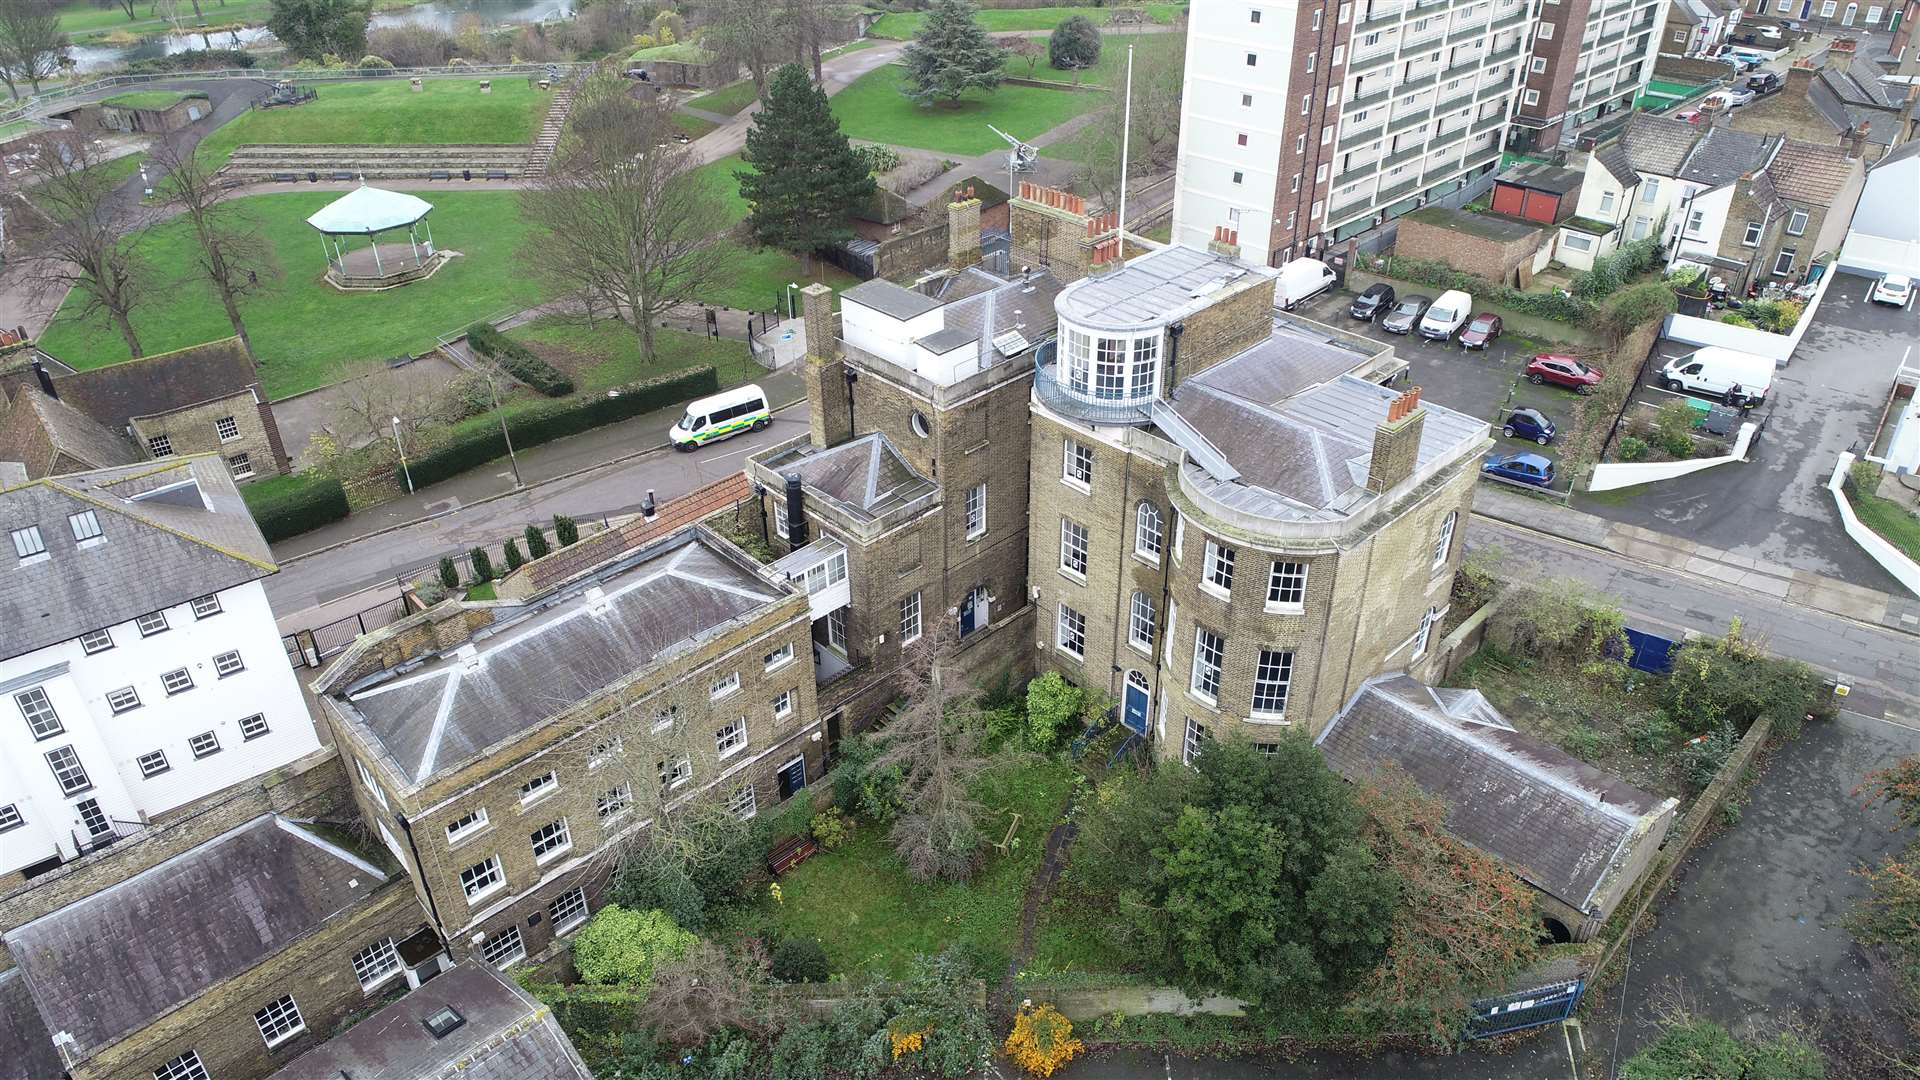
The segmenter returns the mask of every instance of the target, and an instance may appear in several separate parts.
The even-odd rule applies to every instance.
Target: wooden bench
[[[429,171],[428,178],[430,181],[437,180],[450,180],[450,174],[449,170],[437,169]]]
[[[272,180],[279,182],[295,182],[299,179],[297,174],[292,172],[280,171],[272,174]]]
[[[331,179],[335,181],[350,181],[354,179],[354,175],[351,171],[343,170],[338,170],[331,173]]]
[[[486,175],[486,180],[506,180],[510,178],[508,172],[504,170],[489,170]]]
[[[819,850],[818,845],[811,837],[797,836],[786,839],[778,844],[769,852],[767,860],[770,871],[777,877],[784,873]]]
[[[1003,811],[1011,815],[1008,827],[1001,840],[991,845],[1003,856],[1010,853],[1011,846],[1022,820],[1022,816],[1019,812],[1009,811]]]

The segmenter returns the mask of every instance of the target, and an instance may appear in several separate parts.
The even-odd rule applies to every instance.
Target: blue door
[[[1128,671],[1122,716],[1124,725],[1130,730],[1142,736],[1146,735],[1149,706],[1149,695],[1146,677],[1137,671]]]

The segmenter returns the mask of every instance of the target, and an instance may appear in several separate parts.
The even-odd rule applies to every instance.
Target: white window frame
[[[448,823],[445,827],[449,847],[454,847],[485,832],[490,825],[490,817],[487,808],[479,807]]]
[[[1153,598],[1144,591],[1137,590],[1132,593],[1129,606],[1129,621],[1128,638],[1129,644],[1151,656],[1155,645],[1157,611]]]
[[[223,613],[223,608],[217,594],[210,594],[194,598],[191,602],[191,609],[196,619],[204,619]]]
[[[249,453],[241,452],[226,458],[231,477],[236,480],[248,479],[255,475],[255,470],[251,463]]]
[[[1754,221],[1747,221],[1743,231],[1742,246],[1757,247],[1765,231],[1761,222]]]
[[[482,942],[480,948],[483,959],[497,970],[506,970],[527,956],[519,925],[513,925],[496,935],[490,936]]]
[[[91,655],[112,649],[116,646],[109,629],[104,628],[87,632],[78,639],[85,653]]]
[[[68,520],[71,534],[76,542],[81,544],[104,537],[95,510],[88,509],[69,515]]]
[[[675,704],[669,704],[661,709],[656,715],[650,729],[650,734],[660,734],[670,731],[677,725],[679,718],[679,706]],[[790,643],[786,648],[791,650]]]
[[[523,782],[519,789],[519,802],[521,806],[528,806],[556,792],[559,787],[555,771],[549,770]]]
[[[494,852],[479,862],[470,865],[460,872],[459,879],[466,899],[470,906],[506,888],[506,877],[498,854]]]
[[[907,645],[919,639],[922,634],[922,595],[920,591],[916,591],[901,599],[899,604],[901,645]]]
[[[657,768],[663,793],[675,790],[691,782],[693,778],[692,764],[690,757],[682,756],[676,759],[657,762]]]
[[[1436,574],[1445,568],[1450,560],[1452,545],[1458,522],[1458,511],[1450,511],[1443,519],[1432,546],[1430,572]]]
[[[548,914],[555,936],[569,933],[584,924],[591,914],[584,887],[577,887],[554,898],[548,906]]]
[[[596,744],[589,753],[587,763],[589,769],[601,767],[609,762],[623,750],[623,741],[619,734],[615,733]]]
[[[771,702],[773,716],[776,721],[788,719],[794,712],[793,702],[794,691],[790,690],[783,690]]]
[[[1425,656],[1431,644],[1432,629],[1440,620],[1440,610],[1436,607],[1430,607],[1422,616],[1420,627],[1413,640],[1413,648],[1410,659],[1417,661]]]
[[[1297,614],[1304,611],[1310,564],[1284,559],[1276,559],[1271,562],[1265,610],[1272,613]],[[1298,593],[1298,599],[1292,600],[1275,598],[1277,593],[1282,598],[1289,593]]]
[[[43,755],[62,790],[64,796],[73,796],[91,790],[94,786],[77,751],[70,744],[47,752]]]
[[[239,725],[244,741],[249,741],[270,734],[271,728],[262,713],[256,713],[241,718]]]
[[[35,741],[40,741],[58,736],[65,732],[64,725],[43,686],[35,686],[14,693],[15,704]]]
[[[166,434],[160,434],[147,438],[147,449],[152,458],[164,458],[174,455],[170,440],[170,436]]]
[[[355,765],[362,785],[380,806],[384,810],[389,808],[387,797],[383,789],[378,783],[364,762],[355,758]]]
[[[1165,540],[1164,518],[1157,505],[1147,500],[1141,500],[1135,507],[1135,538],[1134,553],[1139,557],[1155,565],[1159,563]]]
[[[743,785],[727,797],[727,809],[737,818],[744,821],[751,820],[757,816],[757,792],[753,784],[750,782]]]
[[[189,747],[196,761],[218,754],[223,749],[216,733],[212,731],[205,731],[189,737]]]
[[[1262,648],[1257,658],[1250,708],[1250,717],[1278,721],[1285,719],[1294,662],[1294,652],[1290,650]]]
[[[709,699],[716,701],[727,697],[738,691],[741,686],[741,680],[738,671],[730,672],[724,677],[710,684]]]
[[[185,668],[178,668],[162,674],[161,678],[163,689],[169,697],[177,695],[194,689],[195,683],[189,671]]]
[[[236,416],[227,416],[216,419],[215,426],[217,438],[222,442],[230,441],[241,437]]]
[[[749,742],[749,730],[746,716],[739,716],[715,730],[716,755],[718,760],[724,760],[745,749]]]
[[[965,498],[965,517],[966,539],[971,540],[979,538],[987,532],[987,480],[968,488]]]
[[[600,820],[604,823],[614,820],[631,808],[633,800],[631,782],[627,781],[618,786],[596,795],[596,810]]]
[[[1059,570],[1071,578],[1085,582],[1090,564],[1090,530],[1069,518],[1063,517],[1061,521]]]
[[[0,834],[24,826],[25,822],[16,804],[8,804],[0,805]]]
[[[1094,454],[1091,447],[1070,437],[1063,439],[1062,482],[1084,493],[1090,493],[1094,467]]]
[[[1804,235],[1811,216],[1808,211],[1801,209],[1793,209],[1790,213],[1785,229],[1786,234],[1794,236],[1800,236]]]
[[[142,637],[153,636],[171,629],[165,611],[155,611],[139,616],[136,620],[136,626]]]
[[[540,827],[528,836],[536,865],[544,865],[572,850],[573,842],[567,818],[563,816]]]
[[[1204,591],[1223,599],[1230,598],[1237,550],[1208,539],[1205,543],[1205,550],[1200,587]]]
[[[210,1075],[206,1070],[196,1050],[189,1049],[152,1071],[154,1080],[210,1080]]]
[[[138,756],[136,762],[143,778],[150,778],[168,772],[171,767],[164,750],[155,750]]]
[[[255,1012],[254,1019],[265,1044],[269,1049],[284,1043],[305,1031],[306,1027],[296,1001],[291,994],[283,994]],[[291,1023],[287,1022],[290,1014]]]
[[[775,671],[793,661],[795,657],[795,652],[793,644],[789,642],[763,656],[763,670],[769,672]]]
[[[213,656],[216,669],[217,677],[223,678],[245,671],[245,665],[238,650],[230,650]]]
[[[106,701],[114,715],[118,715],[141,707],[142,703],[136,688],[130,685],[110,691],[106,694]]]
[[[1056,647],[1063,653],[1080,660],[1085,660],[1086,636],[1086,620],[1084,615],[1062,601],[1058,606],[1056,625]]]
[[[351,957],[351,964],[358,982],[363,992],[370,992],[403,972],[404,968],[392,938],[388,936],[381,938],[358,951]]]
[[[1190,716],[1186,721],[1182,745],[1182,764],[1191,767],[1207,741],[1211,741],[1212,735],[1208,727]]]
[[[1193,653],[1190,671],[1189,692],[1209,705],[1217,705],[1219,692],[1223,684],[1227,639],[1201,626],[1195,628]]]
[[[44,540],[37,525],[30,525],[10,531],[17,558],[23,561],[47,554]]]

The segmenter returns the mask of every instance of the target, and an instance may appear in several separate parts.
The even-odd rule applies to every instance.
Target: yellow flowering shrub
[[[925,1044],[924,1040],[930,1029],[907,1030],[896,1026],[889,1026],[889,1034],[893,1061],[897,1062],[904,1055],[922,1050]]]
[[[1083,1042],[1072,1036],[1072,1023],[1051,1004],[1034,1005],[1027,1003],[1021,1006],[1004,1048],[1013,1061],[1033,1077],[1048,1077],[1085,1049]]]

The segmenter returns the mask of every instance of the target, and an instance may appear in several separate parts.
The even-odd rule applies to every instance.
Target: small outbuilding
[[[1491,207],[1497,213],[1545,224],[1559,224],[1574,215],[1583,179],[1581,172],[1534,162],[1522,162],[1497,175],[1494,182]]]
[[[340,289],[385,289],[430,276],[447,255],[435,250],[427,217],[434,207],[425,200],[410,194],[367,186],[363,184],[310,216],[307,222],[321,234],[328,264],[327,279]],[[408,243],[383,243],[377,238],[382,234],[405,230]],[[363,237],[369,242],[365,250],[349,250],[343,240],[348,237]]]

